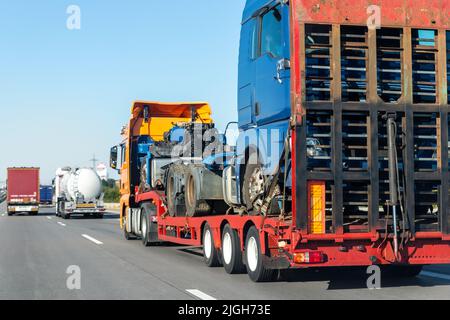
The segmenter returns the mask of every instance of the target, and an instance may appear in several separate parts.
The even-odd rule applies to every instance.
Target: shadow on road
[[[120,218],[120,214],[112,214],[108,213],[107,215],[106,213],[102,219],[94,217],[95,216],[90,215],[86,216],[82,215],[77,215],[71,216],[70,220],[116,220]]]
[[[364,289],[367,289],[367,281],[370,277],[365,268],[328,268],[326,269],[286,270],[281,272],[279,281],[283,282],[328,282],[329,284],[328,290]],[[431,278],[424,278],[420,276],[413,278],[400,278],[381,274],[381,287],[384,288],[407,287],[429,287],[450,285],[450,280]]]
[[[359,267],[344,267],[340,268],[324,268],[288,270],[281,271],[278,280],[273,283],[281,283],[285,282],[292,283],[298,282],[301,283],[324,282],[328,282],[328,286],[327,290],[339,290],[368,289],[367,282],[370,276],[366,273],[367,269]],[[381,288],[411,287],[425,287],[450,286],[450,280],[419,276],[414,278],[400,278],[385,274],[381,276]],[[203,257],[201,248],[187,247],[178,247],[177,250],[184,253],[199,257]],[[176,245],[164,244],[164,246],[173,247],[177,247]]]
[[[40,211],[38,215],[34,215],[34,216],[27,213],[16,213],[11,217],[28,217],[32,218],[39,217],[56,217],[55,213],[51,211],[46,212],[42,212]],[[90,216],[77,215],[70,217],[70,220],[102,220],[102,219],[89,215]],[[116,220],[120,218],[120,215],[115,213],[108,213],[104,215],[103,220],[112,220]]]

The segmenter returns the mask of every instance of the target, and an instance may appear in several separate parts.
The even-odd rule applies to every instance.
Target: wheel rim
[[[249,268],[252,272],[256,271],[257,267],[258,267],[259,253],[257,242],[255,238],[251,237],[248,241],[247,250],[247,263]]]
[[[212,255],[212,245],[210,229],[205,231],[204,240],[204,253],[206,258],[209,259]]]
[[[231,236],[228,231],[224,234],[223,241],[223,246],[222,251],[225,264],[229,265],[231,263],[233,251],[232,248],[232,241]]]
[[[190,176],[186,186],[186,196],[187,202],[190,207],[194,207],[195,205],[195,194],[194,192],[195,188],[195,184],[194,177],[192,176]]]
[[[252,203],[262,194],[264,193],[264,178],[262,170],[262,168],[258,166],[254,169],[250,179],[249,187],[248,185],[249,191],[250,199]]]
[[[144,216],[142,223],[142,236],[145,238],[147,235],[147,221]]]

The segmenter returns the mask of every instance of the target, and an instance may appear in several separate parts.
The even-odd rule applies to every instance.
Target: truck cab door
[[[256,85],[255,100],[255,116],[258,126],[277,121],[288,119],[291,113],[290,104],[290,62],[289,33],[289,7],[285,4],[275,4],[279,2],[275,0],[274,7],[260,14],[259,23],[259,55],[255,62],[256,75],[255,80]]]
[[[259,22],[259,18],[253,18],[242,24],[239,57],[239,73],[238,106],[238,110],[239,128],[244,130],[256,126],[255,111],[255,85],[256,63],[258,42]]]

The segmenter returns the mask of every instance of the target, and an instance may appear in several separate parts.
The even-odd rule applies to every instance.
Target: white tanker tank
[[[105,210],[103,203],[102,183],[100,178],[94,170],[90,168],[71,169],[70,167],[66,167],[57,169],[55,183],[55,191],[57,199],[57,208],[56,206],[57,215],[67,219],[73,214],[94,215],[98,217],[102,217]]]

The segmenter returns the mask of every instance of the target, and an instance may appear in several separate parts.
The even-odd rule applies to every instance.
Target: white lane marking
[[[5,217],[5,214],[2,214],[2,217]]]
[[[200,300],[209,301],[216,301],[217,299],[208,295],[208,294],[202,292],[202,291],[194,289],[189,289],[191,290],[186,290],[187,292],[196,297],[202,299]]]
[[[47,217],[48,220],[52,220],[52,217],[48,216]]]
[[[62,223],[63,222],[58,222],[58,224],[64,227],[66,227],[66,224]]]
[[[450,275],[449,275],[438,273],[426,271],[424,271],[419,275],[427,277],[442,279],[445,280],[449,280],[450,282]]]
[[[102,245],[104,243],[94,238],[89,236],[89,235],[84,234],[81,236],[88,240],[98,245]]]

